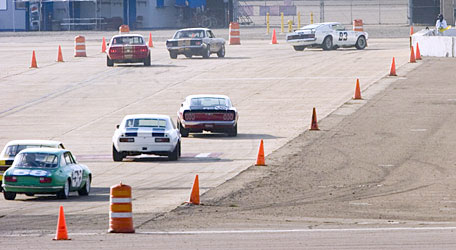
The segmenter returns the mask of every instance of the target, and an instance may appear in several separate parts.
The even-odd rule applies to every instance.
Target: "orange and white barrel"
[[[128,33],[130,32],[129,26],[127,25],[121,25],[119,28],[119,34]]]
[[[75,37],[74,46],[75,44],[74,51],[74,57],[86,57],[86,53],[85,38],[84,36],[77,36]]]
[[[111,187],[110,192],[110,210],[109,215],[110,219],[109,226],[109,233],[134,233],[135,231],[133,226],[132,201],[132,196],[131,187],[127,185],[121,183]]]
[[[354,20],[353,21],[353,30],[356,31],[361,31],[362,33],[363,29],[363,23],[362,19],[356,19]]]
[[[240,45],[240,27],[239,23],[235,22],[231,22],[229,28],[229,44],[232,45]]]

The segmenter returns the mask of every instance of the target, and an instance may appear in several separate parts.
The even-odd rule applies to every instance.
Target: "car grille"
[[[293,35],[287,36],[287,40],[305,39],[311,38],[315,38],[315,34],[296,34],[298,35]]]

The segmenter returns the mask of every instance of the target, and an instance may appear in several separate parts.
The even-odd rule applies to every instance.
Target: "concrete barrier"
[[[412,35],[412,44],[416,49],[416,43],[419,43],[420,50],[421,56],[446,57],[456,57],[456,29],[449,29],[442,34],[444,35],[434,35],[437,33],[433,30],[422,30]]]

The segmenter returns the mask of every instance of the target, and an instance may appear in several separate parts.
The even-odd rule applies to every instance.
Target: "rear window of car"
[[[13,167],[30,168],[54,168],[58,166],[58,159],[57,155],[48,153],[32,153],[26,152],[28,153],[23,153],[18,155],[15,159],[13,163]]]
[[[37,148],[44,147],[49,148],[52,146],[44,145],[12,145],[7,147],[4,153],[3,158],[13,158],[21,151],[27,148]]]
[[[165,119],[142,118],[136,118],[138,119],[128,119],[125,124],[125,127],[128,128],[145,127],[149,127],[166,128],[167,122]]]
[[[179,31],[175,34],[174,39],[187,38],[203,38],[205,37],[205,33],[204,30],[187,30],[185,31]]]
[[[192,98],[190,102],[190,107],[195,108],[227,108],[228,106],[228,102],[225,98],[207,97],[200,97],[196,98]]]
[[[123,45],[144,44],[142,37],[136,36],[121,36],[123,37],[118,37],[114,38],[112,44]]]

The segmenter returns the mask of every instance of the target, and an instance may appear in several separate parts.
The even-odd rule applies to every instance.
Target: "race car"
[[[71,191],[78,191],[79,195],[84,196],[89,194],[91,186],[92,174],[87,166],[77,163],[70,151],[64,149],[48,148],[29,148],[21,151],[15,158],[12,166],[4,173],[3,180],[4,198],[7,200],[14,200],[17,194],[25,194],[28,196],[32,196],[36,194],[56,194],[57,198],[66,199],[69,197]]]
[[[286,39],[289,44],[291,44],[296,51],[302,51],[307,47],[320,47],[326,50],[336,49],[340,47],[355,47],[360,50],[364,49],[367,45],[368,34],[364,32],[350,30],[346,30],[344,26],[337,22],[329,22],[325,23],[318,23],[305,26],[286,35]]]
[[[189,133],[200,133],[204,131],[226,133],[230,136],[237,136],[237,121],[239,116],[236,108],[233,106],[229,97],[224,95],[191,95],[186,97],[177,114],[178,115],[177,126],[180,132],[183,137],[188,137]]]
[[[28,148],[39,148],[43,147],[52,148],[58,148],[65,149],[62,143],[58,141],[44,140],[14,140],[7,143],[0,154],[0,192],[1,190],[2,178],[3,174],[12,164],[15,156],[22,150]]]
[[[204,58],[209,58],[212,53],[216,53],[219,58],[223,58],[225,55],[225,40],[222,38],[216,38],[212,31],[206,28],[191,28],[179,30],[175,33],[172,39],[168,39],[166,43],[167,48],[172,59],[176,59],[179,54],[183,54],[188,58],[192,58],[193,55],[198,55]]]
[[[181,136],[179,132],[175,127],[170,117],[166,115],[146,114],[138,114],[125,116],[120,125],[118,125],[112,138],[113,143],[112,148],[113,161],[121,161],[127,156],[134,156],[144,154],[152,154],[162,156],[167,156],[169,160],[177,161],[181,154]]]
[[[151,57],[149,48],[145,41],[144,37],[142,35],[134,34],[120,34],[112,37],[108,45],[107,52],[107,66],[109,67],[114,66],[115,63],[142,63],[146,66],[150,66],[151,62]]]

